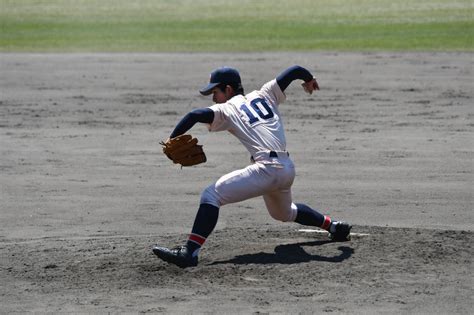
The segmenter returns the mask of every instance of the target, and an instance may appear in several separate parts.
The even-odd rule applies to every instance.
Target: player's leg
[[[287,191],[277,191],[264,195],[264,199],[268,210],[270,214],[274,219],[285,222],[293,221],[302,225],[318,227],[328,231],[330,238],[336,241],[347,241],[350,234],[351,227],[348,223],[341,221],[334,221],[328,216],[324,215],[304,204],[291,202],[291,194]]]
[[[189,251],[194,258],[199,254],[200,249],[204,244],[207,238],[212,232],[217,224],[219,212],[219,207],[208,203],[201,203],[195,218],[192,229],[191,233],[188,238],[186,245]]]
[[[329,216],[324,215],[317,211],[304,204],[296,203],[297,215],[295,221],[300,224],[308,226],[315,226],[327,230],[330,234],[331,239],[338,241],[345,241],[349,239],[351,225],[345,222],[332,220]]]
[[[270,167],[269,170],[273,173],[276,180],[273,185],[272,190],[267,193],[263,196],[267,209],[273,219],[285,222],[292,222],[296,219],[297,213],[297,208],[292,203],[291,187],[294,181],[295,175],[295,168],[293,162],[288,158],[284,159],[281,159],[282,164],[278,167]]]
[[[276,220],[284,222],[292,222],[296,220],[297,214],[297,207],[292,203],[291,198],[291,189],[282,189],[284,190],[279,190],[268,193],[263,196],[264,201],[268,211],[271,217]]]
[[[202,193],[200,205],[193,226],[192,231],[185,245],[173,249],[157,246],[153,247],[153,252],[159,257],[164,260],[182,267],[196,266],[198,261],[198,253],[209,235],[211,234],[217,223],[219,210],[220,206],[252,198],[264,194],[267,188],[272,182],[271,175],[260,165],[254,164],[243,169],[232,172],[223,176],[215,183],[206,188]]]
[[[265,188],[270,181],[268,176],[262,176],[262,171],[259,166],[254,164],[244,169],[234,171],[221,177],[217,182],[211,185],[204,190],[201,197],[200,206],[193,225],[192,231],[186,245],[194,257],[198,254],[200,249],[217,224],[219,209],[223,205],[249,199],[261,195],[265,192]]]
[[[180,246],[170,249],[156,245],[153,248],[153,252],[160,258],[170,263],[172,263],[182,268],[196,266],[198,263],[198,254],[201,247],[204,243],[206,239],[213,230],[218,220],[219,208],[213,205],[205,203],[201,203],[195,218],[191,234],[189,234],[188,239],[185,245]]]
[[[218,179],[214,184],[206,188],[201,197],[201,203],[208,203],[219,207],[224,205],[238,202],[260,196],[271,190],[271,185],[275,182],[274,175],[269,168],[261,164],[252,164],[243,169],[237,170],[227,174]]]
[[[308,226],[315,226],[323,229],[329,231],[332,221],[330,217],[322,214],[316,210],[315,210],[304,204],[300,203],[296,203],[295,205],[297,209],[297,215],[295,221],[300,224]]]
[[[285,166],[281,173],[279,173],[279,189],[271,193],[264,195],[264,199],[268,210],[273,218],[282,221],[294,221],[300,224],[310,226],[315,226],[327,230],[332,240],[343,241],[347,240],[350,233],[351,226],[345,222],[339,221],[334,221],[328,216],[324,215],[304,204],[300,203],[296,204],[292,202],[291,189],[295,175],[295,171],[292,161],[289,159],[284,161]]]
[[[296,204],[292,202],[291,193],[290,189],[279,191],[277,191],[264,195],[264,200],[270,214],[274,219],[285,222],[289,221],[308,226],[315,226],[329,231],[330,226],[332,222],[331,218],[322,214],[306,205],[299,203]]]

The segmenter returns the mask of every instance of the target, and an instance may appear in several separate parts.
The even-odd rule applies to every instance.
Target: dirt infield
[[[447,313],[468,314],[472,308],[473,204],[473,55],[469,53],[266,53],[248,54],[0,54],[1,211],[0,216],[0,312],[187,313]],[[259,198],[221,208],[218,226],[206,244],[198,267],[182,270],[159,261],[149,250],[152,244],[175,245],[183,241],[192,224],[202,189],[221,175],[247,164],[250,157],[235,139],[224,133],[209,134],[203,126],[196,126],[192,132],[200,138],[209,157],[205,165],[182,169],[171,164],[160,152],[158,141],[167,137],[177,121],[190,109],[211,105],[196,92],[205,83],[211,70],[220,65],[239,67],[247,92],[258,87],[292,64],[304,65],[316,73],[322,89],[318,95],[306,96],[295,83],[287,91],[288,100],[281,108],[287,132],[288,148],[298,170],[293,192],[295,202],[304,202],[336,218],[353,222],[356,235],[349,243],[331,243],[323,233],[302,232],[297,224],[272,221]]]

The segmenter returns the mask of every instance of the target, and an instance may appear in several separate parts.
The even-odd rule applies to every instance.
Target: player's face
[[[221,90],[221,89],[217,87],[212,90],[213,98],[213,102],[215,102],[217,104],[225,103],[227,101],[227,97],[226,93]]]

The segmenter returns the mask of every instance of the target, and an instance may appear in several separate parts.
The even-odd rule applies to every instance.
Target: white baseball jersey
[[[220,131],[227,130],[239,139],[254,158],[259,152],[278,151],[276,152],[286,151],[286,141],[282,122],[278,108],[279,104],[285,100],[285,95],[281,90],[275,79],[264,84],[260,90],[252,92],[244,96],[238,95],[232,98],[225,103],[219,104],[208,107],[214,111],[214,120],[208,127],[210,131]]]
[[[286,141],[283,126],[278,108],[279,104],[286,99],[276,80],[268,81],[259,91],[254,91],[244,96],[238,95],[223,104],[217,104],[210,107],[214,113],[214,120],[209,126],[209,131],[220,131],[227,130],[238,138],[251,154],[257,163],[250,165],[243,169],[237,170],[220,177],[216,182],[205,189],[201,197],[201,203],[211,204],[217,207],[227,204],[241,201],[258,196],[263,196],[267,209],[273,218],[283,221],[294,221],[297,214],[297,207],[292,201],[291,188],[295,175],[295,169],[293,163],[286,152]],[[270,157],[269,151],[277,151],[277,157]]]

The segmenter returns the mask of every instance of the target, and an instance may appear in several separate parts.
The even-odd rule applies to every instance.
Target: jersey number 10
[[[251,108],[246,104],[241,105],[240,109],[248,116],[250,126],[261,120],[266,120],[270,119],[274,117],[274,113],[270,107],[263,98],[255,98],[250,103]]]

